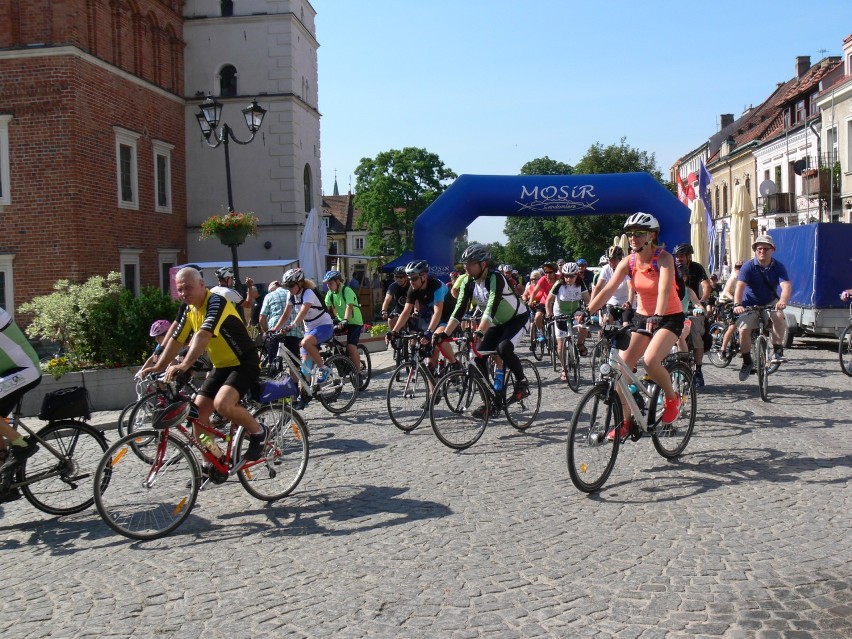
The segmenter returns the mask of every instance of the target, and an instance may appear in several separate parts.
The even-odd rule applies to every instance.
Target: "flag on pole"
[[[696,198],[695,189],[698,179],[694,172],[690,172],[687,177],[686,188],[686,194],[687,198],[690,203]]]
[[[712,211],[710,205],[710,199],[708,191],[708,186],[713,179],[702,160],[700,166],[698,184],[699,196],[704,205],[705,211],[705,220],[707,228],[710,251],[710,255],[708,269],[712,274],[716,269],[716,254],[715,247],[717,238],[716,235],[716,228],[712,218]]]
[[[686,194],[686,189],[681,176],[678,172],[676,180],[678,194],[678,198],[684,205],[688,206],[689,203]]]

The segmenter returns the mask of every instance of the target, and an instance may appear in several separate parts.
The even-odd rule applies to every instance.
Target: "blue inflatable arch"
[[[414,256],[427,260],[432,271],[439,275],[447,273],[454,267],[453,240],[475,219],[482,216],[547,216],[629,214],[639,211],[651,213],[659,220],[661,227],[661,241],[670,247],[679,242],[690,241],[690,210],[648,173],[624,173],[620,174],[518,176],[496,176],[462,175],[417,218],[414,225]]]

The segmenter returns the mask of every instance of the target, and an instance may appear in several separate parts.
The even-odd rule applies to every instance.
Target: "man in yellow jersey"
[[[165,370],[165,381],[170,381],[177,373],[188,373],[198,358],[207,351],[214,368],[205,380],[194,401],[199,411],[199,418],[207,423],[214,409],[222,416],[249,432],[249,445],[243,459],[250,461],[260,459],[266,437],[266,430],[240,403],[241,398],[259,378],[260,370],[258,353],[236,308],[223,297],[206,289],[200,272],[190,266],[180,270],[176,276],[177,293],[184,303],[178,313],[175,329],[167,341],[161,356],[156,364],[140,371],[140,375]],[[179,364],[171,364],[178,352],[188,342],[188,352]]]

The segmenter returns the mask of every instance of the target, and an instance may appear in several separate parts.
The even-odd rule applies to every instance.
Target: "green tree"
[[[394,149],[380,153],[374,158],[363,158],[356,169],[356,189],[355,206],[360,212],[357,228],[368,229],[365,250],[367,254],[377,255],[387,252],[398,255],[404,251],[413,249],[413,228],[416,218],[449,186],[446,182],[458,176],[446,167],[437,155],[421,148],[407,147],[401,150]]]
[[[598,257],[611,245],[613,237],[622,233],[626,216],[614,215],[599,215],[595,216],[567,216],[561,219],[563,240],[572,258],[585,257],[592,265],[596,265]],[[619,144],[604,146],[599,143],[593,144],[575,167],[575,173],[580,174],[647,172],[660,182],[664,183],[654,154],[631,147],[626,142],[626,138],[622,137]]]
[[[543,157],[533,160],[523,165],[520,172],[521,175],[570,175],[575,172],[572,166],[549,158],[547,155]]]

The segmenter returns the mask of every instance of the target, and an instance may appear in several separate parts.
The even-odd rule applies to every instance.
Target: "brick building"
[[[185,111],[183,79],[182,0],[7,0],[0,4],[0,222],[4,231],[0,241],[0,305],[14,314],[15,308],[36,295],[49,293],[59,277],[81,282],[91,275],[120,270],[126,286],[137,292],[142,285],[162,285],[169,266],[186,260]]]

